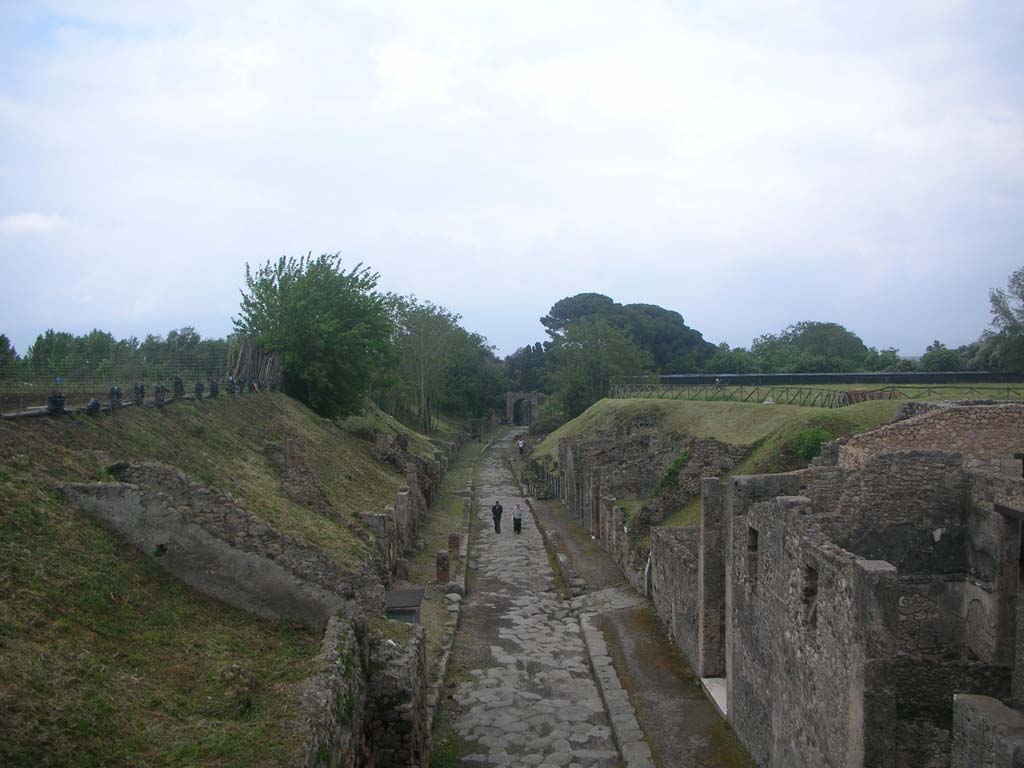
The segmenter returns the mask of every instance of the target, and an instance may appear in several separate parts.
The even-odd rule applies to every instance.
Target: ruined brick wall
[[[314,674],[304,682],[297,727],[305,735],[292,764],[306,768],[351,768],[368,765],[371,751],[366,739],[364,717],[368,695],[368,647],[365,641],[365,625],[357,625],[342,617],[333,617],[326,627]]]
[[[424,632],[421,626],[387,622],[392,627],[386,632],[374,632],[370,638],[370,671],[367,710],[364,716],[368,744],[372,747],[373,765],[409,768],[426,768],[430,763],[430,737],[427,727],[427,688]]]
[[[699,606],[698,562],[700,531],[697,527],[655,528],[651,530],[651,595],[655,608],[670,637],[682,650],[696,670],[699,654],[699,633],[698,628]]]
[[[886,451],[918,449],[961,452],[969,464],[1005,465],[1011,459],[1014,452],[1024,451],[1024,404],[1003,403],[988,405],[956,405],[934,409],[917,416],[892,423],[850,438],[839,447],[839,465],[846,467],[862,467],[874,455]]]
[[[1020,768],[1024,757],[1024,713],[1008,708],[1000,702],[988,697],[971,695],[956,695],[954,702],[953,734],[949,768]]]
[[[902,575],[963,573],[965,569],[965,520],[969,491],[968,477],[962,468],[962,458],[956,453],[914,450],[871,455],[859,472],[846,475],[836,507],[830,511],[827,529],[830,536],[838,545],[868,559],[886,560],[896,566]],[[817,507],[816,512],[829,512]]]
[[[858,765],[937,768],[949,765],[954,693],[979,693],[1009,702],[1019,551],[1017,523],[993,511],[994,500],[1021,498],[1024,481],[966,470],[959,455],[934,450],[875,454],[860,471],[824,466],[782,475],[728,479],[727,485],[727,656],[730,720],[754,756],[770,765]]]
[[[65,484],[63,491],[71,504],[80,511],[94,516],[170,572],[197,590],[261,616],[288,619],[323,627],[333,614],[346,609],[349,603],[358,604],[362,610],[373,613],[383,609],[383,588],[371,562],[363,563],[360,570],[345,569],[323,551],[273,529],[223,495],[192,481],[172,467],[154,463],[117,464],[110,470],[122,483]]]
[[[865,681],[878,661],[890,655],[895,627],[895,571],[889,564],[865,562],[831,544],[807,524],[813,510],[806,497],[781,497],[749,504],[732,520],[729,565],[728,705],[731,724],[759,764],[817,768],[888,764],[872,753],[885,741],[877,729],[893,715],[887,702],[864,700]],[[734,490],[738,483],[759,478],[732,478]]]
[[[664,435],[648,427],[628,426],[616,431],[583,437],[562,438],[559,442],[559,463],[563,501],[584,528],[590,532],[613,557],[632,586],[643,591],[650,549],[647,538],[652,526],[679,510],[695,495],[699,494],[702,476],[721,474],[731,469],[747,455],[747,448],[725,444],[715,440],[676,435]],[[686,458],[679,470],[675,484],[644,505],[641,515],[624,524],[622,510],[614,506],[614,499],[632,499],[650,496],[660,484],[669,466],[682,456]]]

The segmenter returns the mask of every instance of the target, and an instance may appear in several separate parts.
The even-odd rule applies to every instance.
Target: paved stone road
[[[475,543],[473,559],[478,563],[477,579],[464,607],[464,629],[459,643],[488,644],[489,652],[463,648],[462,657],[474,659],[467,681],[459,683],[453,695],[461,710],[454,722],[455,731],[463,738],[476,744],[476,752],[461,759],[463,765],[524,766],[615,766],[619,762],[602,700],[588,664],[579,622],[555,588],[554,576],[539,532],[527,510],[521,535],[512,534],[511,510],[520,497],[504,458],[511,445],[511,436],[505,436],[481,460],[477,491],[480,533]],[[490,508],[496,498],[501,500],[505,509],[500,536],[493,531]]]

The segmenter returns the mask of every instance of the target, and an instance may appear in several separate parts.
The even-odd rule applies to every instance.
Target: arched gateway
[[[531,424],[536,414],[536,409],[546,400],[546,395],[538,392],[508,392],[506,398],[506,418],[508,423],[520,426],[526,426]]]

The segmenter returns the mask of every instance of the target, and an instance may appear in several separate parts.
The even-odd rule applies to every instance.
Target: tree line
[[[462,328],[460,316],[431,302],[379,291],[377,274],[360,264],[346,270],[338,253],[295,258],[283,257],[253,269],[247,266],[238,317],[233,319],[234,331],[282,360],[282,389],[324,417],[335,418],[362,412],[368,397],[384,409],[429,433],[435,428],[439,413],[468,418],[487,417],[508,388],[503,366],[484,337]],[[49,329],[20,356],[5,335],[0,334],[0,373],[9,380],[12,373],[22,372],[54,382],[54,378],[107,381],[114,367],[130,386],[145,371],[151,377],[180,375],[181,370],[225,371],[229,339],[203,339],[191,326],[160,335],[118,340],[108,332],[96,330],[81,336]]]
[[[898,348],[869,348],[857,334],[834,322],[801,321],[776,333],[759,336],[747,347],[711,344],[697,331],[687,326],[679,313],[648,304],[620,304],[602,294],[586,293],[559,300],[541,320],[549,339],[520,348],[506,358],[506,372],[513,390],[546,392],[551,397],[541,410],[541,419],[553,424],[576,416],[606,394],[611,379],[657,374],[690,373],[819,373],[913,371],[981,371],[1024,374],[1024,267],[1011,274],[1007,287],[990,291],[992,323],[973,343],[953,348],[936,339],[918,360],[900,356]]]
[[[896,348],[869,348],[858,335],[834,322],[801,321],[775,334],[760,335],[746,348],[710,343],[677,312],[648,304],[620,304],[601,294],[585,293],[559,300],[541,320],[549,339],[522,347],[501,361],[483,336],[465,329],[458,314],[426,300],[379,291],[379,275],[361,264],[345,269],[339,254],[282,258],[246,271],[239,313],[233,320],[234,330],[282,360],[283,390],[327,418],[359,413],[368,399],[427,433],[433,430],[441,413],[464,417],[486,417],[499,408],[508,389],[548,393],[539,418],[553,425],[575,416],[606,395],[611,379],[669,373],[750,373],[977,370],[1024,374],[1024,267],[1011,275],[1007,287],[991,290],[992,325],[974,342],[953,349],[936,340],[918,360],[901,357]],[[199,369],[214,370],[226,360],[228,339],[204,339],[188,326],[163,335],[119,340],[99,329],[82,336],[48,330],[21,357],[0,333],[0,374],[18,371],[43,375],[76,367],[74,374],[104,376],[112,365],[145,364],[150,372],[188,360]]]

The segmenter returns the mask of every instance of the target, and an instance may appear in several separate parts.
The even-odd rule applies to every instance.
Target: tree
[[[564,335],[556,339],[551,347],[555,362],[552,378],[554,393],[567,417],[574,418],[595,402],[605,396],[612,378],[637,376],[649,371],[652,366],[651,355],[638,347],[626,333],[600,318],[579,321],[569,326]]]
[[[927,349],[920,361],[921,369],[925,371],[958,371],[962,369],[964,361],[958,351],[950,349],[939,340],[935,340]]]
[[[407,390],[412,395],[415,411],[421,430],[428,433],[433,429],[435,417],[439,409],[443,385],[443,376],[456,343],[459,316],[442,307],[428,301],[420,303],[414,296],[407,299],[397,299],[397,328],[395,344],[400,360],[400,376]]]
[[[4,334],[0,334],[0,369],[10,367],[14,365],[18,362],[19,358],[16,351],[9,338]]]
[[[239,317],[233,320],[236,331],[251,336],[264,350],[279,354],[282,364],[284,390],[324,416],[334,417],[360,411],[372,375],[385,359],[393,327],[388,311],[388,298],[376,290],[378,275],[359,263],[348,271],[342,270],[340,254],[326,254],[314,257],[310,254],[300,258],[281,257],[277,262],[269,262],[253,273],[248,264]]]
[[[1016,373],[1024,373],[1024,266],[1011,274],[1006,289],[993,289],[990,293],[990,301],[993,329],[983,333],[977,357],[986,364],[978,367]]]
[[[747,350],[741,347],[730,349],[729,345],[723,342],[718,347],[715,353],[705,365],[703,370],[707,373],[720,374],[718,373],[735,374],[755,373],[759,372],[757,359]]]
[[[750,349],[763,372],[836,372],[857,370],[864,366],[869,350],[858,336],[837,323],[809,321],[802,321],[786,328],[778,335],[768,334],[755,338]]]
[[[541,391],[550,394],[550,390],[548,380],[554,361],[552,356],[541,342],[537,342],[532,345],[528,345],[517,350],[505,359],[505,370],[512,390],[525,392]]]
[[[594,293],[584,293],[562,299],[554,304],[549,313],[540,320],[554,342],[576,324],[599,319],[626,333],[640,349],[649,353],[657,370],[664,373],[678,373],[699,370],[715,352],[715,346],[704,340],[700,333],[688,327],[680,313],[650,304],[619,304],[606,296]]]
[[[478,418],[488,415],[509,387],[501,362],[496,358],[493,349],[480,334],[469,332],[457,325],[449,357],[442,376],[442,393],[439,406],[441,411],[452,415]]]

